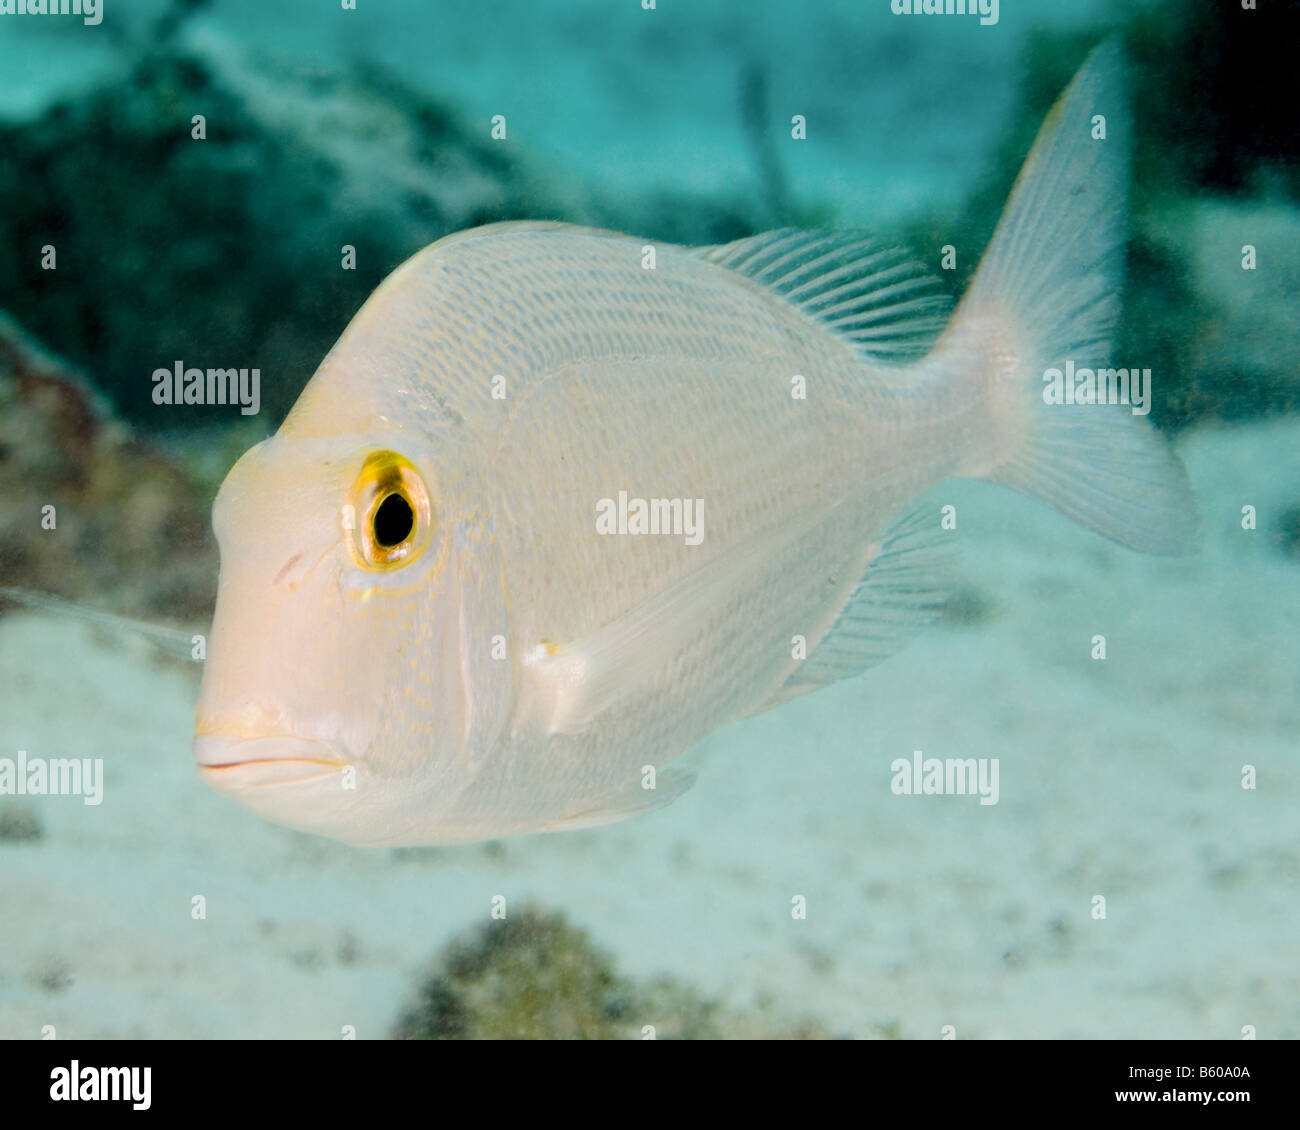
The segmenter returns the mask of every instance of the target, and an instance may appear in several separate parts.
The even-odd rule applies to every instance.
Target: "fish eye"
[[[404,542],[414,530],[415,520],[414,512],[407,498],[401,493],[395,492],[386,496],[376,509],[373,520],[373,533],[376,543],[387,550]]]
[[[393,451],[375,451],[368,456],[351,491],[349,515],[355,520],[344,524],[351,527],[353,555],[359,565],[372,570],[388,570],[411,564],[429,543],[433,525],[433,515],[428,493],[422,478],[411,461]]]

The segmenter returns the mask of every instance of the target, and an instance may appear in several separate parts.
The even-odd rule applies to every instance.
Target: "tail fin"
[[[963,473],[993,481],[1042,500],[1107,537],[1142,552],[1175,554],[1191,548],[1196,509],[1184,468],[1167,443],[1125,404],[1049,402],[1048,370],[1060,371],[1052,386],[1063,389],[1065,373],[1085,368],[1097,374],[1098,402],[1107,390],[1099,372],[1112,364],[1112,337],[1118,316],[1124,252],[1129,127],[1122,96],[1122,55],[1113,40],[1096,49],[1045,120],[975,277],[934,353],[942,363],[969,368],[974,354],[990,412],[976,453]]]

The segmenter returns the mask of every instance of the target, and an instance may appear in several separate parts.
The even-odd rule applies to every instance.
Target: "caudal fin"
[[[1140,365],[1141,359],[1114,359],[1113,344],[1124,266],[1129,125],[1122,94],[1122,56],[1113,40],[1095,50],[1043,123],[976,275],[934,353],[943,365],[977,376],[990,411],[964,471],[1036,497],[1109,538],[1143,552],[1173,554],[1189,550],[1195,531],[1195,506],[1185,470],[1170,447],[1129,404],[1104,404],[1108,377],[1117,391],[1121,380],[1115,365]],[[1079,369],[1104,374],[1092,387],[1098,403],[1060,403],[1053,394],[1064,391],[1066,373],[1086,377]],[[1077,387],[1086,399],[1089,389],[1081,380]]]

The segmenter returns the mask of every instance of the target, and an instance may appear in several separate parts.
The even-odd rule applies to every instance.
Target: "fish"
[[[359,846],[450,844],[598,826],[659,809],[695,781],[672,762],[717,729],[865,671],[894,652],[944,607],[941,516],[916,507],[919,496],[952,477],[984,480],[1039,499],[1102,536],[1142,553],[1183,554],[1195,543],[1194,499],[1178,455],[1147,421],[1123,406],[1053,402],[1043,375],[1068,363],[1103,368],[1111,358],[1124,265],[1128,137],[1117,46],[1095,50],[1043,123],[974,277],[953,309],[924,267],[858,233],[780,230],[709,248],[687,248],[547,220],[492,224],[451,235],[417,253],[379,285],[326,356],[277,432],[238,459],[212,506],[220,557],[218,593],[197,706],[193,754],[203,780],[270,821]]]

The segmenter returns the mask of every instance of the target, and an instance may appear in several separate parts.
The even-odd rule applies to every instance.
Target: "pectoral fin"
[[[711,561],[644,604],[604,626],[584,639],[568,643],[545,641],[533,647],[522,661],[533,701],[527,712],[550,733],[580,731],[605,711],[614,708],[629,695],[644,694],[646,682],[669,665],[687,643],[705,628],[710,616],[755,564],[761,548],[752,546],[740,553]]]
[[[837,681],[858,675],[904,647],[920,629],[940,615],[948,597],[951,535],[940,530],[934,512],[918,511],[898,521],[868,548],[868,560],[860,579],[823,634],[812,642],[808,658],[798,664],[777,692],[755,710],[754,714]]]

